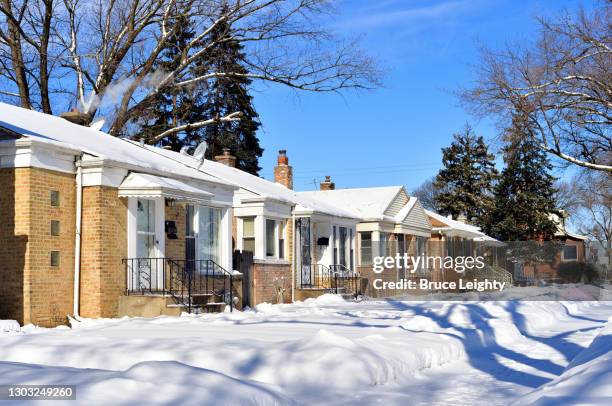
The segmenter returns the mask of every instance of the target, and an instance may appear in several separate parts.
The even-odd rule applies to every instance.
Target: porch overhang
[[[149,198],[164,197],[166,198],[197,203],[207,203],[213,198],[214,194],[180,180],[141,173],[130,173],[118,188],[120,197],[136,197]]]

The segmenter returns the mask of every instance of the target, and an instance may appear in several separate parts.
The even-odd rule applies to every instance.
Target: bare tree
[[[483,48],[480,62],[477,69],[478,79],[473,87],[459,92],[462,100],[473,113],[482,116],[496,116],[506,128],[513,115],[526,116],[532,130],[529,136],[534,138],[542,149],[570,163],[591,169],[612,172],[612,135],[610,131],[612,119],[612,8],[607,1],[590,13],[582,9],[574,16],[567,14],[553,21],[538,19],[540,30],[538,41],[531,47],[509,45],[499,52]]]
[[[346,89],[372,88],[379,85],[379,72],[372,59],[362,52],[356,42],[336,39],[318,22],[332,9],[329,0],[70,0],[20,1],[0,0],[0,36],[0,73],[6,80],[0,86],[0,95],[6,100],[51,113],[51,105],[75,105],[88,114],[90,122],[102,115],[106,120],[105,126],[113,136],[129,133],[131,119],[160,92],[174,87],[188,92],[196,85],[204,85],[215,78],[242,75],[265,82],[280,84],[298,90],[318,92],[337,92]],[[192,68],[209,49],[231,39],[245,45],[248,73],[212,71],[195,76]],[[169,72],[155,70],[155,61],[167,46],[178,25],[173,23],[186,16],[195,30],[195,37],[182,48],[181,61],[177,68]],[[222,121],[240,120],[240,112],[233,112],[224,117],[212,117],[203,121],[189,124],[191,129]],[[231,27],[224,35],[213,38],[210,33],[223,20]],[[60,84],[53,97],[48,97],[50,81]],[[178,128],[161,133],[158,138],[172,136],[184,128]],[[53,62],[49,61],[48,45],[53,43]],[[34,69],[34,64],[51,66]]]
[[[423,207],[429,210],[436,211],[435,199],[439,192],[435,185],[435,177],[425,181],[413,191],[412,191],[411,195],[417,198],[421,203]]]
[[[52,20],[54,5],[54,0],[22,0],[18,1],[0,0],[0,78],[9,86],[0,89],[0,94],[14,99],[18,99],[21,106],[27,108],[37,108],[47,113],[52,113],[50,95],[50,72],[52,68],[50,58],[56,60],[56,50],[52,43],[52,31],[55,25]]]
[[[577,227],[580,233],[588,236],[599,243],[603,248],[608,259],[607,269],[612,271],[612,177],[608,174],[602,172],[588,171],[584,171],[573,179],[574,192],[577,203],[571,212],[573,222]]]

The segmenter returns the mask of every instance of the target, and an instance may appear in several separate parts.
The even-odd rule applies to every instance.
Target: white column
[[[372,239],[372,260],[375,257],[384,255],[380,253],[380,232],[378,231],[372,231],[371,237]]]
[[[232,255],[233,257],[232,248],[232,208],[222,209],[221,234],[221,252],[222,262],[220,265],[224,268],[231,271],[232,269]]]
[[[255,217],[254,223],[255,245],[255,250],[254,257],[258,259],[266,259],[266,246],[265,223],[265,219],[263,215],[259,215]]]

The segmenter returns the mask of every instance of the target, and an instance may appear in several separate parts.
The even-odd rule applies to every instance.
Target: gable
[[[402,187],[390,203],[384,212],[385,215],[391,217],[395,217],[400,211],[408,202],[409,198],[404,188]]]
[[[409,228],[419,230],[431,230],[432,226],[426,213],[421,203],[417,200],[414,205],[412,209],[408,214],[402,221],[403,225]]]

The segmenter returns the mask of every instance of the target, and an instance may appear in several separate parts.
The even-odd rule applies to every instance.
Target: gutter
[[[75,239],[74,277],[74,288],[73,290],[74,294],[73,301],[73,316],[79,316],[80,300],[80,271],[81,249],[81,236],[82,214],[82,167],[81,163],[82,155],[76,159],[75,165],[77,169],[76,176],[76,216]]]

